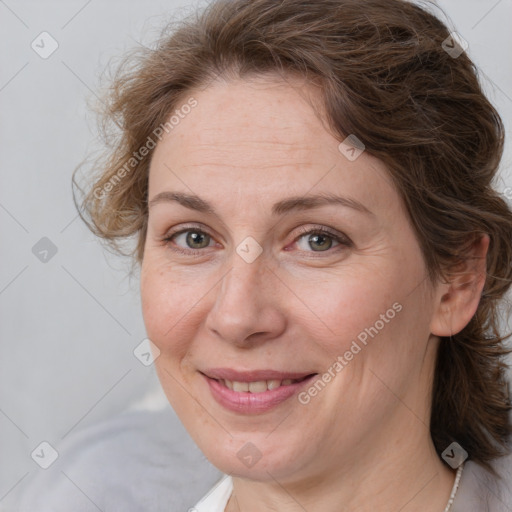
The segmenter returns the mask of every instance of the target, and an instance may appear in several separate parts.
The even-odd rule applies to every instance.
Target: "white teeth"
[[[241,382],[225,380],[222,381],[227,388],[236,392],[246,392],[257,393],[264,392],[268,390],[272,390],[277,388],[281,386],[285,386],[290,385],[297,381],[290,379],[280,380],[274,379],[272,380],[263,381],[245,382]]]
[[[250,382],[249,385],[249,391],[252,393],[257,393],[267,391],[267,382],[265,381],[257,381],[255,382]]]
[[[268,390],[272,390],[277,388],[280,387],[281,383],[281,381],[279,380],[271,380],[267,381],[267,386]]]
[[[248,392],[249,390],[249,383],[245,382],[241,382],[233,381],[233,390],[236,392]]]

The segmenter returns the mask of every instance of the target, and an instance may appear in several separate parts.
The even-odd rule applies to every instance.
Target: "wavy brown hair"
[[[485,286],[476,314],[462,331],[450,338],[442,338],[438,352],[432,395],[431,434],[439,454],[454,440],[464,447],[472,459],[490,469],[490,461],[506,452],[512,429],[510,417],[511,405],[504,358],[507,353],[499,326],[499,306],[512,280],[512,212],[492,186],[502,154],[504,134],[501,118],[482,92],[476,68],[465,52],[456,57],[445,51],[449,31],[443,22],[423,7],[401,0],[219,0],[173,26],[153,48],[140,48],[122,63],[107,94],[103,120],[119,128],[113,137],[107,133],[107,151],[94,182],[79,202],[81,215],[95,233],[113,244],[132,235],[137,239],[136,260],[142,261],[146,231],[148,174],[152,148],[139,161],[140,151],[175,110],[184,104],[194,89],[205,87],[218,76],[244,77],[269,73],[298,74],[319,86],[328,127],[340,141],[352,133],[365,143],[367,152],[383,161],[406,206],[432,280],[445,277],[462,262],[475,238],[487,233],[490,238]]]

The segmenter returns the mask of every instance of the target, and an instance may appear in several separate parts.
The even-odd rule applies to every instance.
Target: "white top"
[[[494,477],[485,474],[476,464],[470,462],[465,464],[458,469],[450,500],[445,510],[451,512],[481,512],[485,510],[489,512],[511,512],[512,508],[509,508],[511,495],[507,493],[512,489],[512,474],[505,475],[500,487],[491,488],[491,481],[495,481]],[[233,481],[229,475],[225,475],[194,507],[189,509],[188,512],[224,512],[233,489]],[[503,489],[507,490],[503,495]]]
[[[187,512],[224,512],[232,492],[233,486],[232,478],[230,476],[226,475],[192,508]]]
[[[189,436],[171,408],[167,406],[166,410],[129,412],[73,432],[62,441],[48,440],[60,454],[57,459],[48,469],[42,470],[34,461],[30,473],[11,493],[0,502],[0,510],[10,510],[18,512],[89,512],[93,510],[133,512],[144,510],[155,512],[224,512],[233,488],[232,478],[211,466]],[[450,512],[512,512],[512,455],[493,461],[493,466],[502,478],[498,479],[470,459],[465,464],[457,493]],[[11,480],[15,482],[20,477],[13,472]],[[21,496],[12,503],[18,490]],[[196,502],[196,508],[190,508]]]

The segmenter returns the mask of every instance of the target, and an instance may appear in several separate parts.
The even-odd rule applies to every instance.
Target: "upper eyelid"
[[[345,234],[334,229],[319,224],[308,228],[302,228],[300,235],[305,235],[315,231],[322,231],[333,236],[337,236],[343,238],[349,238]],[[169,231],[165,233],[163,237],[171,237],[189,231],[195,231],[202,232],[209,235],[213,237],[208,228],[204,227],[200,224],[195,225],[184,226],[174,231]],[[299,228],[299,225],[292,229],[295,230]]]
[[[305,236],[314,234],[316,232],[329,236],[336,240],[340,243],[345,242],[346,245],[351,245],[352,241],[346,234],[325,226],[319,225],[314,225],[308,228],[302,228],[300,233],[294,238],[294,242]],[[170,240],[177,236],[185,233],[189,231],[197,231],[208,235],[213,239],[215,238],[209,231],[200,224],[195,224],[197,225],[184,226],[177,230],[164,235],[163,240]],[[204,250],[200,249],[187,248],[191,251],[198,250]]]
[[[170,230],[163,235],[162,239],[167,239],[189,231],[195,231],[205,233],[213,238],[213,236],[208,229],[205,228],[201,225],[196,225],[186,226],[186,225],[174,231]]]

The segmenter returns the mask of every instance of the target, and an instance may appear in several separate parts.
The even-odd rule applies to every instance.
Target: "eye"
[[[189,255],[193,254],[195,251],[203,249],[214,245],[214,241],[209,234],[195,227],[190,227],[187,229],[183,229],[175,233],[167,235],[163,240],[164,244],[169,245],[171,249],[177,252]]]
[[[189,248],[196,249],[201,249],[208,246],[211,240],[210,236],[206,233],[199,231],[187,231],[182,233],[175,237],[175,241],[180,239],[180,237],[184,237],[184,241]]]
[[[351,241],[344,235],[332,231],[324,227],[317,227],[312,229],[304,228],[301,229],[302,234],[295,240],[300,249],[307,252],[326,252],[333,248],[340,247],[338,246],[348,247],[352,245]]]
[[[332,231],[322,226],[312,228],[300,228],[300,236],[296,237],[294,242],[299,246],[299,250],[306,252],[312,252],[316,253],[329,251],[336,248],[341,249],[352,246],[351,240],[343,234]],[[163,238],[162,242],[172,250],[179,253],[191,256],[200,255],[202,249],[215,246],[215,241],[211,235],[195,226],[189,226],[174,233],[170,233]]]

